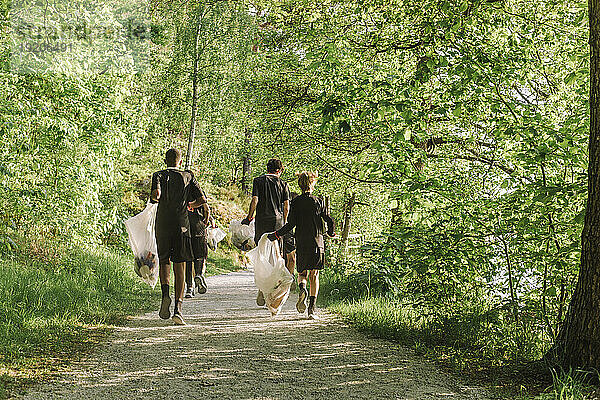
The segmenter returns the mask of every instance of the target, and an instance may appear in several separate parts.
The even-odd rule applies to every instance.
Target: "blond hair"
[[[318,178],[318,173],[310,171],[305,171],[296,174],[298,178],[298,184],[302,192],[308,192],[313,190],[315,185]]]

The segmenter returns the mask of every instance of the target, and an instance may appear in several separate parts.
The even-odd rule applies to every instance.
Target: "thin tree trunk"
[[[516,294],[514,286],[514,281],[512,264],[509,251],[508,244],[504,238],[501,238],[506,259],[507,263],[509,283],[509,290],[511,299],[512,311],[515,324],[519,322],[518,313]]]
[[[245,152],[242,165],[242,171],[241,188],[244,194],[249,194],[249,178],[251,171],[251,156],[250,147],[252,135],[251,131],[247,128],[245,129],[244,148],[244,152]]]
[[[588,176],[588,194],[584,226],[582,233],[582,247],[579,277],[565,318],[553,347],[546,356],[546,359],[565,368],[579,368],[587,370],[600,370],[600,53],[600,0],[589,0],[590,53],[590,130]]]
[[[195,137],[196,126],[198,91],[198,83],[199,43],[202,24],[203,14],[199,13],[197,28],[195,33],[193,67],[193,74],[192,81],[193,85],[191,118],[190,125],[190,130],[185,165],[185,169],[189,170],[191,166],[191,162]]]
[[[353,192],[345,206],[344,222],[343,223],[341,235],[340,251],[344,257],[347,254],[348,240],[351,225],[352,213],[354,207],[356,202],[356,194]]]
[[[547,307],[547,299],[546,301],[548,286],[548,262],[545,262],[544,265],[543,279],[542,296],[542,309],[543,317],[549,336],[553,341],[555,337],[555,333],[551,323],[548,316]],[[549,253],[549,239],[546,243],[546,253]]]

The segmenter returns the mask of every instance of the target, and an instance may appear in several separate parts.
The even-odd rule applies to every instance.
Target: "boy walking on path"
[[[310,292],[308,310],[309,319],[317,319],[315,306],[319,288],[319,271],[324,265],[324,229],[323,220],[327,225],[327,233],[329,237],[334,237],[334,224],[325,207],[323,201],[312,195],[317,179],[317,174],[312,172],[304,172],[299,175],[298,183],[303,193],[292,201],[288,221],[284,226],[268,236],[269,240],[275,240],[284,236],[295,228],[297,268],[298,274],[298,284],[300,292],[296,308],[301,313],[306,312],[306,300],[308,293],[306,289],[307,277],[310,285]]]
[[[208,246],[206,234],[206,228],[208,227],[210,218],[210,209],[207,203],[203,203],[201,207],[193,209],[188,208],[188,218],[190,222],[191,241],[192,246],[193,261],[186,261],[186,287],[185,298],[192,298],[194,295],[194,282],[196,291],[201,294],[207,293],[207,285],[204,277],[206,266],[206,261],[208,254]]]
[[[184,294],[185,262],[193,260],[190,226],[188,215],[188,207],[193,209],[201,206],[206,203],[206,199],[191,171],[184,171],[177,169],[181,161],[181,153],[176,149],[170,149],[166,152],[165,159],[167,169],[156,172],[152,177],[151,198],[153,202],[158,202],[155,228],[160,268],[160,276],[162,299],[159,314],[160,318],[168,320],[171,316],[170,308],[171,302],[169,291],[171,264],[172,261],[175,278],[175,306],[172,318],[176,325],[185,325],[181,308]]]
[[[258,243],[262,235],[268,232],[272,232],[282,227],[287,220],[289,208],[289,189],[287,183],[280,179],[283,169],[282,162],[278,159],[270,159],[267,164],[267,174],[258,177],[254,179],[253,184],[252,198],[247,217],[240,223],[248,225],[254,217],[256,211],[255,228],[255,243]],[[263,292],[259,291],[256,301],[259,306],[263,306],[265,303]]]

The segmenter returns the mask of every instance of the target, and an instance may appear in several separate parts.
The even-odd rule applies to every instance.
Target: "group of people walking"
[[[194,285],[199,294],[208,291],[204,277],[207,253],[206,229],[210,220],[210,210],[204,193],[191,171],[180,170],[181,154],[177,149],[169,149],[165,156],[166,169],[154,173],[152,177],[151,202],[158,202],[155,230],[158,251],[162,299],[159,314],[162,319],[172,318],[175,324],[185,325],[182,310],[183,297],[194,297]],[[267,164],[267,173],[254,179],[251,200],[247,216],[242,220],[242,224],[248,224],[255,219],[255,244],[266,233],[269,240],[280,242],[289,272],[294,276],[294,265],[297,269],[299,297],[295,307],[302,314],[308,309],[308,318],[313,319],[318,318],[316,312],[316,300],[319,288],[319,271],[324,267],[324,234],[334,237],[334,224],[322,200],[312,195],[318,176],[315,172],[303,172],[298,175],[298,184],[303,194],[290,193],[288,184],[282,180],[283,166],[279,159],[270,159]],[[175,306],[171,314],[170,280],[171,262],[175,278]],[[256,300],[259,306],[265,306],[264,294],[259,291]]]

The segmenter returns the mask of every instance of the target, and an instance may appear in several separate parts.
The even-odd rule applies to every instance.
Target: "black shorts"
[[[166,229],[156,229],[155,234],[157,245],[159,261],[162,264],[169,262],[179,263],[193,260],[192,246],[191,239],[188,235],[183,234],[180,227],[178,225],[176,228]]]
[[[319,270],[323,269],[324,265],[324,252],[318,248],[313,250],[313,249],[303,251],[297,250],[296,267],[299,274],[307,270]]]
[[[291,253],[296,250],[295,235],[291,232],[287,233],[289,234],[284,235],[283,240],[283,247],[284,255],[287,255]]]
[[[206,227],[200,218],[191,217],[193,216],[190,213],[190,227],[191,239],[192,251],[194,260],[203,259],[207,258],[208,254],[208,247],[206,233]]]
[[[208,255],[208,246],[206,236],[200,236],[191,238],[192,250],[194,260],[202,259],[206,259]]]
[[[257,246],[258,243],[263,234],[273,232],[283,227],[283,218],[280,216],[273,216],[275,217],[263,218],[259,218],[255,219],[255,242]]]

